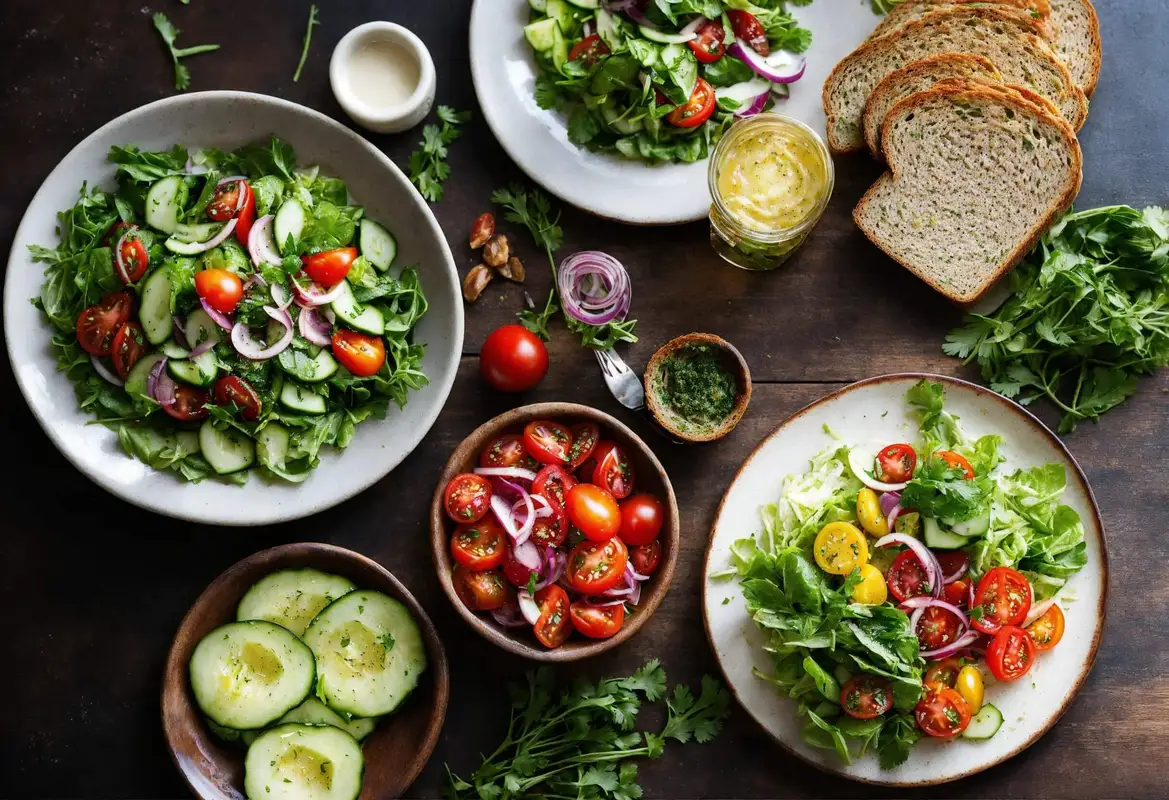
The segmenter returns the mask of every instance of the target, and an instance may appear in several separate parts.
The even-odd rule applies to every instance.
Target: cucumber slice
[[[195,647],[189,663],[190,683],[196,702],[203,714],[219,725],[238,730],[258,729],[270,724],[304,701],[311,691],[316,674],[314,657],[309,647],[286,629],[267,621],[232,622],[211,631]]]
[[[364,769],[364,761],[361,747],[351,735],[335,727],[285,723],[263,733],[250,745],[245,760],[244,790],[248,800],[355,800],[361,792]]]
[[[301,202],[293,197],[282,204],[277,212],[273,221],[273,228],[277,246],[283,254],[289,237],[294,240],[299,240],[307,220],[306,212]]]
[[[635,134],[642,130],[643,126],[641,118],[637,117],[632,120],[623,115],[610,98],[600,108],[603,120],[616,132],[623,135],[630,135]]]
[[[534,50],[541,53],[551,51],[554,45],[554,31],[558,24],[554,18],[546,18],[529,24],[524,27],[524,33],[525,37]]]
[[[290,711],[282,717],[279,723],[298,723],[314,725],[328,725],[343,730],[359,741],[368,737],[374,730],[381,718],[353,718],[348,721],[311,695],[304,703]]]
[[[972,719],[962,735],[963,738],[978,740],[984,740],[993,737],[1003,725],[1003,714],[992,704],[985,704]]]
[[[277,360],[281,368],[289,375],[305,383],[317,383],[325,380],[337,372],[338,364],[331,354],[326,350],[320,350],[315,357],[309,356],[306,352],[289,347],[280,353]]]
[[[603,8],[599,8],[596,13],[596,27],[597,33],[604,43],[614,52],[618,51],[624,44],[624,37],[612,13]]]
[[[377,308],[370,306],[362,307],[357,301],[348,282],[343,280],[340,292],[330,305],[339,319],[356,330],[379,336],[384,334],[385,328],[385,322],[383,314]]]
[[[173,283],[168,269],[164,268],[157,269],[147,277],[142,285],[139,318],[147,339],[151,344],[158,345],[170,338],[173,330],[173,318],[171,310],[171,301],[173,289]]]
[[[531,8],[535,11],[540,12],[545,12],[547,5],[547,0],[529,0],[529,4]]]
[[[568,3],[582,9],[593,10],[597,9],[599,5],[598,0],[567,0]]]
[[[146,355],[139,359],[131,369],[127,376],[124,387],[127,393],[135,400],[142,398],[149,398],[147,387],[150,372],[156,364],[166,356],[160,352],[154,352]]]
[[[204,720],[208,727],[215,736],[228,743],[237,743],[241,741],[244,734],[249,732],[240,731],[222,726],[217,724],[212,720],[205,717]]]
[[[427,664],[426,653],[418,627],[403,604],[383,594],[372,591],[354,591],[332,603],[319,613],[305,632],[304,640],[316,656],[319,673],[317,696],[336,712],[360,717],[371,717],[392,713],[415,687]]]
[[[645,38],[658,43],[665,44],[684,44],[694,38],[692,34],[672,33],[643,25],[638,25],[639,31]]]
[[[276,423],[270,423],[256,434],[257,457],[261,464],[270,468],[283,470],[285,466],[289,449],[289,432],[285,427]]]
[[[176,254],[186,256],[193,256],[198,255],[206,251],[206,247],[203,243],[195,242],[188,242],[171,235],[164,243],[166,248],[170,251]]]
[[[159,345],[159,351],[168,358],[182,359],[189,358],[191,354],[190,350],[178,343],[172,338]]]
[[[182,209],[186,202],[188,191],[185,181],[180,176],[168,176],[154,183],[148,191],[145,200],[145,220],[148,225],[167,234],[173,234],[178,227]]]
[[[176,430],[174,434],[177,445],[185,452],[191,454],[196,454],[201,452],[198,433],[194,431],[182,430]]]
[[[286,381],[282,387],[279,397],[281,404],[292,410],[314,415],[326,413],[326,402],[324,397],[292,381]]]
[[[222,341],[222,329],[215,323],[207,312],[201,308],[193,311],[188,317],[185,325],[186,339],[189,347],[193,349],[203,342],[210,340],[215,346]]]
[[[355,585],[346,578],[321,572],[313,568],[280,570],[269,574],[250,587],[239,603],[236,617],[237,621],[266,620],[282,626],[298,636],[302,636],[312,619],[330,603],[356,589]]]
[[[200,426],[199,439],[202,454],[218,475],[228,474],[247,469],[255,462],[255,447],[252,439],[237,429],[222,429],[215,427],[209,418]]]
[[[213,352],[208,351],[184,360],[171,358],[167,364],[167,370],[172,378],[197,387],[204,388],[211,386],[218,375],[218,362]]]
[[[983,536],[989,531],[991,520],[991,510],[988,508],[976,517],[949,525],[950,529],[957,535],[974,538],[973,537]]]
[[[551,59],[557,71],[563,73],[566,64],[568,60],[569,48],[567,41],[562,31],[561,26],[558,24],[552,28],[553,40],[553,45],[551,51]]]
[[[546,0],[544,12],[550,18],[557,20],[562,33],[572,27],[574,20],[574,16],[572,8],[563,0]]]
[[[361,254],[365,256],[374,267],[382,271],[388,270],[397,255],[397,243],[395,238],[388,230],[378,223],[363,217],[360,222],[360,232],[359,243]]]
[[[932,549],[951,550],[959,549],[966,546],[969,542],[968,538],[954,533],[941,527],[937,520],[930,518],[924,518],[923,523],[925,544]]]
[[[221,231],[225,223],[216,223],[189,224],[178,223],[171,238],[186,242],[202,243],[208,241]]]

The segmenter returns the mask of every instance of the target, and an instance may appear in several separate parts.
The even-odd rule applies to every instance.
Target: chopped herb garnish
[[[313,30],[319,23],[318,15],[319,9],[315,4],[311,4],[309,17],[304,38],[302,52],[293,78],[294,82],[298,82],[307,58]]]
[[[439,105],[436,112],[442,125],[428,124],[424,127],[421,148],[412,153],[409,160],[410,179],[425,199],[432,203],[439,202],[443,196],[443,184],[450,175],[450,167],[446,160],[448,153],[448,146],[461,135],[460,126],[471,119],[471,111],[457,112],[449,106]]]
[[[219,49],[220,45],[216,44],[199,45],[185,48],[176,48],[175,42],[180,31],[176,29],[166,16],[160,12],[156,12],[153,16],[153,24],[158,31],[167,47],[173,61],[175,76],[175,88],[181,91],[185,90],[189,87],[190,79],[189,72],[180,60],[189,56],[215,51]]]

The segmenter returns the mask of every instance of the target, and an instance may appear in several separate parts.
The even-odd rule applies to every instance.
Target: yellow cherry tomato
[[[814,554],[817,564],[827,573],[837,575],[846,575],[854,569],[868,563],[869,557],[868,545],[864,533],[852,524],[844,522],[832,522],[821,529],[814,542]]]
[[[983,705],[984,693],[984,682],[980,671],[975,665],[966,665],[959,671],[956,682],[956,689],[970,707],[971,714],[977,714]]]
[[[865,564],[860,567],[861,581],[853,588],[852,599],[856,603],[876,605],[886,602],[888,592],[885,577],[878,569],[871,564]]]
[[[871,535],[879,537],[889,533],[887,518],[881,510],[879,498],[876,492],[869,488],[863,488],[858,494],[856,506],[858,519],[865,531]]]

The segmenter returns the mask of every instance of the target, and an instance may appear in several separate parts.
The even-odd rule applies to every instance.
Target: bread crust
[[[992,4],[1002,6],[1004,11],[1017,11],[1027,15],[1028,19],[1033,20],[1038,33],[1053,42],[1058,40],[1058,30],[1052,19],[1052,8],[1049,0],[903,0],[890,10],[885,19],[878,25],[869,38],[875,38],[895,32],[905,21],[901,20],[913,7],[927,4],[934,5],[948,5],[959,6],[971,4]]]
[[[1090,20],[1088,34],[1090,42],[1088,75],[1081,87],[1086,97],[1090,98],[1096,89],[1102,65],[1103,46],[1098,15],[1091,0],[1069,0],[1080,5]],[[1053,11],[1053,21],[1058,25],[1057,15]]]

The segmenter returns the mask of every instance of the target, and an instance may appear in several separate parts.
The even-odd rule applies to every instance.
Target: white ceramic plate
[[[617,156],[593,153],[568,142],[565,116],[537,106],[533,93],[537,69],[522,31],[530,10],[527,0],[476,0],[471,12],[470,53],[473,81],[485,118],[509,156],[535,181],[562,199],[598,216],[633,224],[654,225],[690,222],[706,217],[711,200],[707,185],[707,162],[651,166]],[[775,110],[803,121],[819,132],[824,132],[825,120],[820,100],[823,83],[835,64],[863,41],[879,23],[867,0],[816,0],[811,5],[791,11],[813,35],[806,75],[792,86],[791,98],[777,102]]]
[[[429,208],[397,167],[366,140],[321,114],[296,104],[263,95],[223,91],[182,95],[155,102],[121,116],[87,137],[60,162],[35,195],[18,229],[8,263],[4,291],[4,325],[9,357],[20,388],[37,419],[61,452],[92,480],[127,501],[168,516],[215,524],[258,525],[299,518],[329,508],[375,483],[405,458],[429,430],[447,398],[456,373],[463,337],[463,312],[455,266],[444,236]],[[301,165],[319,164],[323,172],[343,178],[368,215],[386,225],[399,239],[399,264],[417,264],[430,310],[417,326],[417,340],[427,345],[423,366],[431,384],[411,394],[403,412],[392,406],[386,419],[363,422],[347,450],[322,449],[322,465],[301,485],[270,483],[254,475],[244,488],[212,479],[189,485],[170,472],[157,472],[122,452],[115,433],[102,426],[86,424],[93,418],[80,411],[71,383],[59,372],[49,347],[52,329],[28,300],[39,294],[44,267],[28,258],[28,244],[56,245],[56,213],[75,204],[82,182],[113,189],[114,168],[105,159],[112,144],[136,143],[144,149],[165,149],[178,142],[193,147],[233,147],[276,134],[293,145]]]
[[[1054,434],[1018,405],[974,384],[937,376],[899,375],[868,379],[831,394],[792,416],[755,449],[723,497],[708,547],[704,576],[728,568],[730,543],[760,531],[759,506],[776,501],[783,476],[805,471],[810,458],[832,442],[822,428],[827,425],[847,442],[910,441],[918,430],[905,401],[906,390],[924,376],[946,384],[946,409],[958,415],[966,432],[974,436],[995,432],[1003,436],[1007,468],[1025,468],[1053,462],[1066,465],[1069,486],[1062,500],[1080,514],[1085,530],[1088,565],[1069,582],[1075,601],[1061,604],[1066,614],[1066,634],[1055,650],[1041,655],[1029,675],[1017,682],[988,685],[987,698],[1004,713],[1004,725],[990,741],[921,741],[914,747],[907,762],[895,770],[881,770],[873,754],[845,766],[832,751],[812,748],[799,735],[803,724],[795,715],[795,703],[752,674],[753,665],[767,672],[770,660],[762,649],[763,637],[747,614],[737,581],[704,579],[704,614],[708,637],[729,685],[742,705],[782,747],[821,769],[864,782],[900,786],[937,784],[970,775],[1008,759],[1034,742],[1064,713],[1092,666],[1103,626],[1107,580],[1107,554],[1098,509],[1082,471]]]

